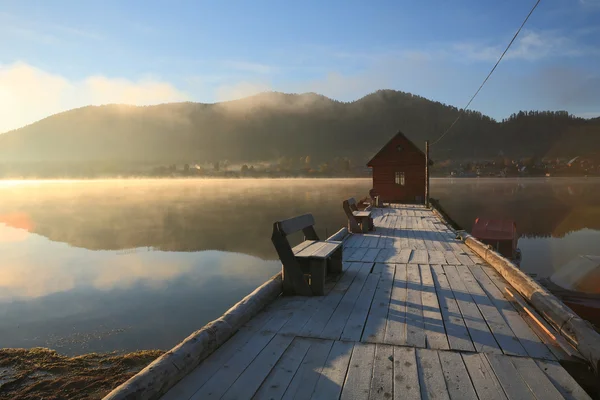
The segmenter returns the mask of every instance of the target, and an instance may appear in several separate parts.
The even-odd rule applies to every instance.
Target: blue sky
[[[151,104],[173,101],[213,102],[233,99],[268,90],[291,92],[317,92],[342,101],[352,101],[378,89],[387,88],[407,91],[459,107],[464,106],[503,50],[533,4],[534,0],[486,1],[467,0],[443,1],[200,1],[18,1],[0,0],[0,132],[19,127],[57,112],[84,105],[114,103]],[[471,107],[499,120],[521,109],[563,109],[585,117],[600,115],[600,0],[542,0],[517,41]]]

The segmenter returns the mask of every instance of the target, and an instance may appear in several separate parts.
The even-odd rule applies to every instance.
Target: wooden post
[[[426,179],[425,186],[425,199],[424,199],[426,207],[429,207],[429,142],[427,139],[425,142],[425,181]]]

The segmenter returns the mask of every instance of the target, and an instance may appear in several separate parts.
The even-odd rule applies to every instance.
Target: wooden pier
[[[419,205],[395,205],[389,208],[373,209],[376,231],[366,234],[352,234],[344,240],[343,273],[326,281],[325,296],[311,297],[279,297],[251,319],[162,396],[163,400],[188,399],[375,399],[586,399],[590,398],[560,364],[560,360],[572,358],[577,352],[569,354],[506,293],[511,287],[496,270],[472,252],[432,210]],[[156,398],[156,393],[131,397],[115,395],[108,398]]]
[[[371,234],[353,235],[344,242],[344,273],[335,281],[329,282],[326,297],[281,297],[246,324],[241,330],[166,394],[162,399],[276,399],[280,398],[351,399],[472,399],[537,398],[541,399],[588,398],[556,360],[563,355],[555,347],[546,345],[503,294],[507,283],[459,240],[453,232],[429,210],[417,205],[375,210],[375,232]]]

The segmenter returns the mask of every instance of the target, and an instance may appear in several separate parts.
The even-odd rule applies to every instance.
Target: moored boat
[[[540,282],[545,286],[555,295],[581,317],[589,321],[594,324],[597,330],[600,329],[600,256],[586,255],[580,255],[563,266],[548,278],[540,279]]]
[[[521,256],[520,250],[517,248],[518,236],[516,224],[513,220],[503,219],[487,219],[478,217],[474,223],[470,234],[484,243],[493,247],[493,249],[505,257],[510,259],[517,264],[520,262]]]

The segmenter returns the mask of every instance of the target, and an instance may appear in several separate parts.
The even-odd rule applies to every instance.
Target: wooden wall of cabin
[[[373,166],[373,186],[381,198],[384,202],[401,203],[423,203],[425,188],[425,172],[424,165],[386,165],[382,166]],[[399,185],[395,183],[396,172],[404,172],[404,185]]]

